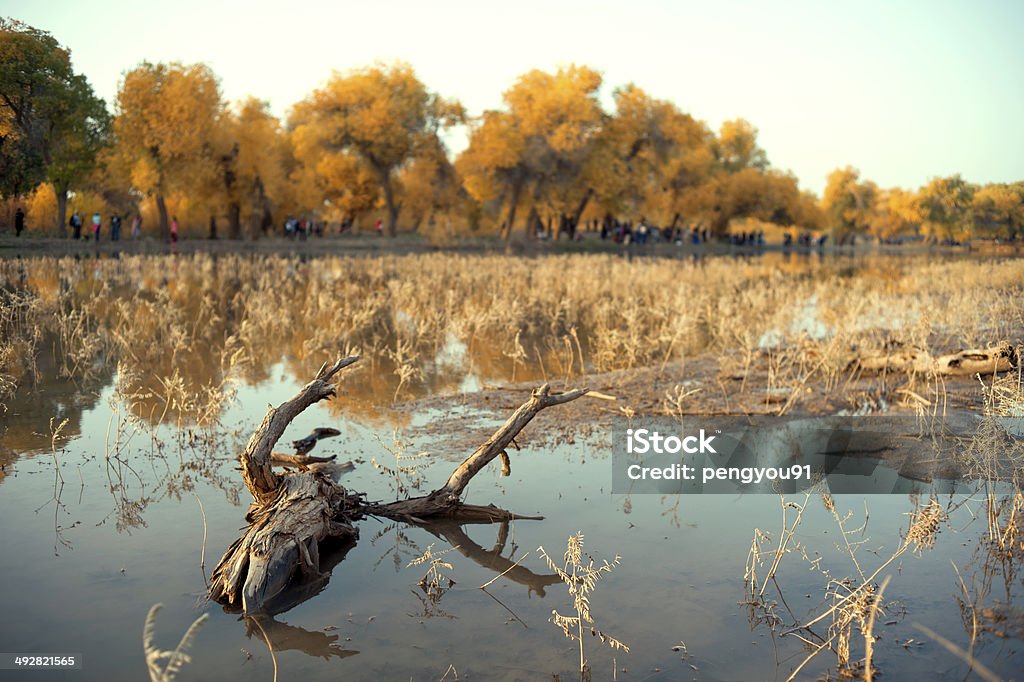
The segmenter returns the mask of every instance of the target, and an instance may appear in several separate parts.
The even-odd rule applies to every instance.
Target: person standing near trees
[[[82,221],[80,214],[76,210],[72,215],[69,221],[70,226],[72,229],[72,239],[76,241],[81,239]]]
[[[101,223],[101,216],[98,210],[92,215],[92,228],[94,235],[95,241],[98,242],[100,237]]]
[[[119,241],[122,220],[119,214],[115,212],[111,219],[111,241]]]
[[[141,232],[141,227],[142,219],[140,214],[136,213],[132,221],[132,237],[134,241],[140,238]]]
[[[22,209],[18,207],[15,214],[15,225],[16,237],[20,237],[21,232],[24,231],[25,215]]]
[[[173,244],[177,243],[178,239],[178,223],[175,215],[174,217],[173,215],[170,227],[170,235],[171,243]]]

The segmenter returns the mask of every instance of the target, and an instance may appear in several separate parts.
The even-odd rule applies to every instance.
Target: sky
[[[657,0],[562,2],[347,1],[177,0],[171,2],[92,0],[0,0],[0,13],[48,31],[72,51],[73,64],[112,108],[122,74],[142,61],[207,62],[220,78],[225,97],[232,101],[251,95],[267,101],[280,117],[336,71],[347,71],[376,62],[408,61],[431,90],[461,100],[471,115],[502,106],[501,96],[517,76],[533,68],[552,70],[572,63],[589,65],[604,74],[602,98],[610,107],[613,88],[632,82],[716,128],[725,120],[743,116],[759,129],[759,140],[774,167],[795,172],[803,187],[821,193],[830,170],[850,164],[881,186],[919,187],[932,177],[959,173],[973,182],[1024,181],[1024,0],[711,1]],[[466,146],[465,130],[447,138],[452,153]]]

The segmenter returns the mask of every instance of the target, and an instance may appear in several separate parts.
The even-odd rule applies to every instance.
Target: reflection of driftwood
[[[509,580],[526,586],[530,592],[534,592],[541,597],[545,596],[545,587],[562,582],[556,574],[537,574],[522,566],[517,564],[510,558],[502,556],[508,536],[508,521],[503,521],[499,529],[498,540],[492,550],[487,550],[472,540],[465,532],[458,521],[446,519],[432,521],[423,525],[424,529],[447,542],[460,553],[482,567],[489,569]]]
[[[278,621],[270,616],[261,614],[246,617],[246,635],[262,641],[264,634],[275,651],[297,650],[312,656],[327,659],[334,657],[342,658],[357,655],[359,651],[342,649],[337,643],[340,637],[336,634],[330,635],[324,632],[310,631]]]
[[[320,552],[322,542],[354,543],[359,533],[352,523],[367,513],[419,523],[435,518],[490,522],[523,517],[493,506],[464,505],[460,497],[472,478],[489,463],[499,457],[507,464],[507,449],[515,437],[542,409],[571,401],[587,393],[584,389],[554,395],[545,383],[482,445],[452,473],[445,485],[428,495],[391,503],[365,503],[359,493],[353,493],[340,486],[313,458],[303,457],[300,471],[278,474],[271,469],[277,458],[271,452],[290,422],[307,407],[336,394],[330,380],[343,368],[355,362],[358,358],[345,358],[320,369],[315,378],[294,397],[275,408],[270,408],[240,457],[243,479],[254,500],[246,518],[250,525],[226,552],[211,575],[210,598],[251,615],[266,610],[301,576],[300,582],[316,586],[326,583]]]
[[[935,357],[923,349],[896,344],[878,351],[866,353],[857,358],[851,363],[853,367],[866,371],[894,371],[955,376],[972,376],[976,374],[986,375],[1008,371],[1016,367],[1018,360],[1015,348],[1006,341],[989,348],[983,349],[961,350],[953,353]]]

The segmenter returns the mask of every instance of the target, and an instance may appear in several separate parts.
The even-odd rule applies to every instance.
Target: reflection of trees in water
[[[198,482],[202,481],[220,490],[232,505],[239,506],[241,487],[230,466],[241,446],[239,437],[219,429],[198,429],[178,430],[168,437],[154,432],[142,433],[150,436],[148,447],[142,446],[135,450],[118,446],[123,441],[132,441],[140,432],[137,419],[135,430],[129,433],[133,419],[130,415],[120,415],[105,458],[105,472],[108,490],[114,502],[113,510],[97,525],[102,525],[113,517],[118,533],[146,526],[144,514],[149,506],[167,499],[179,501],[194,493]],[[137,466],[144,461],[146,466]]]
[[[50,437],[46,426],[52,416],[59,421],[68,420],[62,434],[70,438],[82,434],[82,413],[97,407],[100,391],[109,384],[113,373],[110,368],[101,368],[86,377],[74,379],[61,376],[57,362],[52,353],[40,352],[37,357],[35,377],[19,386],[6,411],[0,410],[0,463],[6,464],[13,461],[19,455],[30,455],[51,451]],[[57,342],[54,333],[46,331],[40,341],[41,347],[51,347]],[[0,471],[0,482],[4,477]]]
[[[132,410],[152,423],[217,419],[215,395],[228,387],[230,378],[256,385],[269,379],[280,361],[290,376],[302,376],[341,347],[358,348],[368,361],[362,381],[348,387],[344,410],[377,419],[392,400],[458,390],[469,373],[488,378],[512,376],[509,356],[499,345],[485,342],[479,332],[480,320],[468,327],[451,292],[439,305],[436,300],[439,269],[416,282],[407,281],[405,268],[355,259],[328,259],[305,262],[287,258],[200,255],[191,257],[128,257],[117,259],[46,258],[0,262],[0,287],[27,302],[20,318],[9,320],[5,331],[24,333],[21,359],[39,357],[40,367],[30,371],[5,358],[18,383],[61,376],[102,385],[116,367],[126,376],[125,393],[132,396]],[[548,346],[531,342],[543,363]],[[532,374],[519,368],[520,379]],[[548,357],[552,369],[560,364]]]
[[[431,255],[364,258],[307,258],[200,254],[185,256],[128,256],[116,259],[52,257],[0,261],[0,290],[29,302],[22,315],[5,323],[5,337],[19,339],[17,357],[26,359],[25,343],[58,359],[58,373],[80,379],[103,367],[108,371],[119,363],[139,380],[139,390],[160,399],[171,381],[184,395],[201,396],[224,387],[229,377],[255,385],[271,378],[271,371],[281,360],[291,376],[301,376],[342,349],[358,350],[365,362],[363,380],[349,389],[352,403],[384,406],[398,399],[458,390],[468,375],[480,381],[528,380],[577,374],[585,368],[602,370],[650,365],[680,353],[697,352],[686,341],[698,329],[702,347],[733,343],[731,324],[742,323],[756,339],[764,327],[785,322],[735,303],[736,291],[760,291],[762,307],[787,311],[796,295],[826,294],[830,287],[808,281],[806,262],[789,271],[776,264],[735,268],[736,261],[713,261],[694,269],[669,260],[563,257],[529,260],[490,256]],[[871,269],[859,263],[825,270],[866,291],[888,285],[905,270],[893,265]],[[57,343],[42,345],[31,332],[37,328],[54,333]],[[714,320],[686,311],[718,311]],[[0,355],[0,362],[15,367],[25,363]],[[722,286],[706,287],[709,279],[721,280]],[[187,406],[178,411],[185,420],[191,417]],[[29,380],[22,366],[17,382]],[[154,411],[148,402],[138,409]]]

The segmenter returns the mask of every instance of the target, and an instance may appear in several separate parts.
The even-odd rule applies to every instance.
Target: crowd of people
[[[83,234],[84,222],[80,212],[74,211],[67,222],[70,229],[70,237],[74,240],[88,240],[99,242],[101,238],[103,223],[100,212],[94,212],[91,217],[89,228],[91,235],[87,232]],[[109,218],[108,222],[110,230],[110,240],[115,242],[120,241],[123,220],[119,212],[115,211]],[[131,221],[131,237],[136,240],[141,237],[142,216],[135,213]]]
[[[764,230],[738,231],[717,239],[706,227],[663,227],[650,223],[643,216],[636,222],[610,217],[583,221],[582,226],[572,216],[563,216],[559,219],[556,233],[551,219],[546,224],[537,219],[536,233],[537,239],[544,240],[567,238],[572,241],[582,241],[585,233],[591,233],[601,240],[623,245],[657,243],[702,245],[712,241],[739,246],[762,247],[766,245]],[[289,216],[282,225],[285,238],[303,241],[310,236],[322,237],[334,228],[328,222],[304,217]],[[100,212],[92,213],[87,229],[81,212],[74,211],[69,219],[70,237],[74,240],[101,241],[104,224]],[[786,232],[783,237],[782,247],[822,248],[826,243],[827,235],[816,236],[806,231],[797,235]],[[114,211],[107,220],[111,242],[120,242],[123,222],[120,212]],[[141,239],[142,215],[134,212],[131,216],[131,239]],[[15,232],[18,237],[25,229],[26,215],[20,206],[15,213]],[[179,228],[176,216],[170,220],[169,235],[171,243],[178,242]],[[353,230],[353,220],[349,218],[337,224],[337,235]],[[373,230],[379,235],[383,235],[383,221],[377,218]]]

